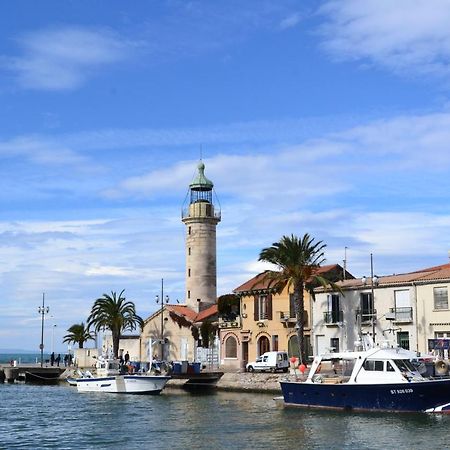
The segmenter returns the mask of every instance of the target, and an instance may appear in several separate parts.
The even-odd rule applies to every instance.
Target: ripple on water
[[[395,445],[396,450],[424,448],[431,444],[444,448],[448,445],[443,431],[450,425],[450,417],[418,414],[363,414],[278,408],[270,395],[219,392],[211,395],[192,395],[180,390],[168,389],[159,396],[135,396],[88,393],[80,394],[74,388],[65,385],[51,386],[5,384],[0,386],[1,419],[0,424],[0,448],[11,449],[150,449],[154,448],[187,449],[287,449],[298,448],[323,449],[385,449]]]

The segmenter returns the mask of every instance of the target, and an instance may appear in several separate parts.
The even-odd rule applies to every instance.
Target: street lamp
[[[54,351],[54,337],[55,329],[57,326],[57,324],[53,323],[52,328],[52,332],[51,349],[52,354]]]
[[[49,313],[49,306],[45,307],[45,293],[43,293],[42,302],[42,306],[38,306],[38,312],[41,316],[41,341],[40,346],[41,360],[40,364],[42,368],[43,365],[43,355],[44,345],[43,341],[44,337],[44,316]]]
[[[164,357],[164,316],[163,318],[164,303],[163,298],[166,304],[169,303],[169,297],[167,294],[164,299],[164,280],[162,278],[161,280],[161,297],[158,295],[155,296],[156,303],[158,304],[160,303],[161,328],[160,341],[160,360],[163,361]]]

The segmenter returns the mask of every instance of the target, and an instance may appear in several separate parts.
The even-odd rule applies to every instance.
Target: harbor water
[[[45,386],[29,384],[0,384],[0,449],[170,449],[291,449],[295,448],[316,449],[407,449],[448,448],[450,416],[389,413],[360,413],[287,409],[277,406],[272,395],[223,392],[195,395],[173,388],[166,388],[160,396],[138,396],[97,393],[78,393],[76,389],[67,385]]]

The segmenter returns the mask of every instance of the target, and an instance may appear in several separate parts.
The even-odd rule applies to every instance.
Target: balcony
[[[343,320],[343,312],[344,311],[341,310],[337,311],[328,311],[323,313],[324,315],[324,323],[328,325],[336,325],[341,322],[342,324]]]
[[[394,322],[401,322],[405,323],[414,321],[413,320],[413,312],[412,307],[401,307],[397,308],[390,308],[390,313],[394,315]]]
[[[357,320],[359,315],[361,318],[361,324],[371,324],[373,319],[375,323],[377,319],[377,312],[374,308],[374,310],[362,309],[364,310],[357,310],[355,311],[356,317]]]
[[[220,329],[239,328],[241,327],[241,318],[240,316],[236,316],[233,320],[229,320],[228,318],[219,318],[218,326]]]
[[[296,319],[295,314],[288,311],[286,312],[280,311],[279,313],[280,321],[286,326],[293,326],[297,323]],[[305,309],[304,312],[304,327],[308,327],[308,313]]]

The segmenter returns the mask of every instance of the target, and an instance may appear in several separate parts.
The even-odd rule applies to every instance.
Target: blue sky
[[[50,349],[50,330],[55,323],[54,349],[66,350],[60,342],[69,325],[86,319],[94,300],[106,292],[123,290],[144,318],[155,310],[162,277],[171,300],[184,300],[184,228],[179,213],[202,149],[208,178],[213,179],[223,214],[218,229],[218,294],[227,293],[265,267],[257,262],[259,251],[286,234],[308,233],[327,244],[327,263],[341,263],[347,246],[348,269],[357,277],[370,273],[370,252],[374,255],[375,272],[380,275],[403,272],[448,262],[449,239],[450,89],[450,9],[448,0],[426,0],[234,1],[49,1],[18,1],[0,5],[0,277],[3,296],[0,323],[0,348],[38,349],[41,322],[37,309],[44,291],[52,313],[46,322],[46,349]]]

